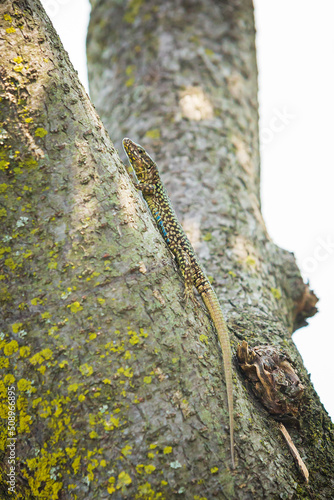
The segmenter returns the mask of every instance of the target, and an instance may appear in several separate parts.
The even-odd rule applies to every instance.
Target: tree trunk
[[[305,484],[275,421],[254,398],[235,361],[235,390],[236,452],[239,458],[237,472],[228,472],[227,405],[224,385],[218,380],[222,372],[222,361],[213,330],[199,331],[208,335],[208,345],[203,345],[200,360],[191,354],[200,338],[194,329],[191,343],[173,372],[174,390],[191,405],[192,412],[179,421],[180,406],[167,428],[160,429],[154,418],[150,419],[149,431],[159,435],[159,442],[180,426],[181,432],[170,443],[181,468],[172,470],[160,463],[159,470],[168,481],[166,499],[181,490],[185,497],[230,498],[330,498],[333,488],[333,442],[332,425],[315,392],[291,337],[294,330],[306,324],[305,319],[315,313],[316,298],[302,280],[293,255],[277,247],[268,235],[260,212],[257,81],[253,8],[252,1],[198,1],[186,0],[158,2],[147,0],[126,2],[94,2],[88,36],[88,55],[91,96],[116,146],[126,136],[143,145],[157,162],[173,204],[217,291],[230,328],[234,351],[239,340],[246,340],[252,346],[269,345],[283,349],[289,357],[305,388],[302,406],[299,415],[300,429],[288,428],[310,472],[310,484]],[[206,365],[199,373],[205,384],[204,392],[196,375],[204,360]],[[211,394],[214,398],[209,409],[203,395]],[[153,474],[148,479],[155,491],[158,483]],[[152,328],[159,334],[155,324],[159,315],[151,316]],[[199,434],[199,422],[205,424],[206,434]],[[140,463],[142,457],[132,454],[133,463]],[[146,432],[141,438],[147,447],[149,440]],[[165,373],[167,367],[160,360],[159,368]],[[159,390],[165,400],[166,390],[160,385]],[[216,361],[207,363],[206,357],[213,355]],[[143,317],[137,320],[139,326],[146,325]],[[193,371],[189,381],[189,363]]]
[[[1,291],[1,498],[48,498],[52,499],[135,498],[258,498],[261,487],[264,498],[289,497],[304,498],[316,491],[319,498],[330,498],[332,446],[329,421],[312,388],[290,337],[294,324],[308,314],[301,301],[306,292],[291,255],[278,249],[269,241],[259,212],[258,189],[255,61],[254,51],[248,51],[253,33],[252,8],[216,3],[201,10],[201,3],[153,6],[133,0],[126,6],[97,4],[92,21],[91,56],[95,56],[95,79],[101,83],[106,96],[95,103],[114,108],[112,135],[116,142],[124,131],[138,141],[146,133],[145,145],[155,153],[176,206],[188,228],[218,292],[234,337],[284,347],[292,358],[307,392],[302,418],[302,430],[291,432],[311,472],[310,487],[303,483],[277,427],[252,396],[235,364],[234,376],[237,468],[233,473],[229,470],[228,417],[221,356],[215,334],[204,308],[183,303],[183,280],[87,97],[51,25],[37,0],[6,1],[0,5],[1,44],[1,134],[0,141]],[[13,436],[9,411],[14,393],[16,404],[16,429]],[[195,101],[201,103],[197,121],[189,113]],[[98,58],[109,51],[108,65]],[[15,494],[9,492],[14,472]],[[221,106],[224,110],[224,129],[221,122]],[[202,39],[209,41],[202,51]]]

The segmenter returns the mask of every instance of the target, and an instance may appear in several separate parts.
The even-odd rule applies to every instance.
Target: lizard
[[[176,260],[185,281],[185,299],[191,298],[195,302],[193,286],[197,289],[208,311],[216,329],[222,352],[227,393],[229,417],[231,460],[233,469],[235,468],[234,449],[233,391],[231,350],[228,329],[217,296],[196,256],[195,252],[187,236],[178,220],[160,176],[157,165],[145,150],[145,149],[128,138],[123,138],[123,147],[139,183],[134,182],[135,187],[140,190],[157,224],[159,230]]]

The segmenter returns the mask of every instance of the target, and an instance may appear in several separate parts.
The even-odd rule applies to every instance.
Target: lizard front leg
[[[155,184],[143,183],[134,183],[134,185],[136,189],[141,191],[144,195],[154,195],[156,190],[156,186]]]

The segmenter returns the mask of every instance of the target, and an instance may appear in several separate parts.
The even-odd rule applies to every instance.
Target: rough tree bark
[[[275,422],[254,398],[236,365],[235,374],[235,417],[237,428],[236,449],[239,459],[237,472],[228,473],[227,409],[224,387],[216,382],[222,371],[221,359],[212,330],[204,332],[208,337],[208,345],[203,344],[200,359],[191,355],[200,337],[191,336],[191,349],[186,345],[179,365],[175,367],[173,379],[168,392],[163,384],[156,383],[162,399],[181,393],[173,404],[180,405],[173,420],[164,420],[166,427],[160,428],[161,422],[153,418],[144,439],[138,426],[135,431],[137,437],[146,443],[150,432],[174,434],[173,454],[182,466],[173,477],[169,473],[169,484],[177,492],[180,486],[186,499],[196,495],[212,498],[329,498],[333,493],[333,427],[314,390],[291,337],[294,330],[306,324],[305,319],[315,313],[316,298],[303,282],[292,254],[277,247],[268,235],[260,212],[257,81],[253,8],[252,1],[227,0],[223,1],[170,0],[162,2],[133,0],[123,3],[108,1],[92,2],[92,12],[88,38],[89,79],[92,98],[116,146],[120,147],[121,137],[127,136],[142,144],[156,159],[175,207],[209,275],[213,277],[232,334],[232,347],[243,339],[253,346],[264,344],[282,348],[289,356],[306,389],[300,413],[301,430],[289,429],[310,471],[310,484],[306,487],[289,453]],[[216,358],[199,373],[206,381],[205,394],[214,397],[217,405],[214,412],[206,405],[196,372],[209,354]],[[150,327],[158,333],[159,314],[137,318],[139,326]],[[185,413],[180,402],[184,396],[191,405],[191,414]],[[195,433],[199,421],[205,422],[206,436]],[[145,283],[152,289],[153,269],[149,268]],[[207,409],[207,420],[203,421],[203,406]],[[182,424],[177,420],[180,410],[183,414]],[[194,371],[189,382],[189,363]],[[166,374],[166,365],[159,364],[159,368]],[[159,462],[159,469],[165,474],[165,467]],[[216,474],[212,474],[212,466],[219,468]],[[133,464],[140,458],[132,456]],[[150,482],[157,484],[151,475]]]
[[[214,331],[204,309],[183,304],[183,282],[141,199],[136,192],[38,0],[6,0],[0,4],[1,68],[0,206],[1,224],[1,360],[1,467],[0,498],[98,499],[103,498],[246,498],[307,497],[330,498],[333,447],[330,423],[315,394],[291,340],[291,332],[308,313],[302,303],[306,291],[291,255],[275,247],[268,238],[259,212],[255,61],[252,46],[253,29],[251,5],[216,3],[203,8],[200,3],[153,6],[136,0],[124,6],[97,4],[91,26],[91,54],[95,59],[95,75],[108,93],[98,92],[97,104],[111,104],[114,109],[112,133],[118,142],[122,131],[139,140],[146,132],[146,145],[155,151],[176,205],[197,243],[199,253],[214,281],[235,340],[247,338],[251,345],[265,342],[286,348],[307,389],[302,417],[302,431],[291,432],[311,471],[310,487],[304,485],[276,426],[251,395],[239,370],[235,370],[235,403],[237,470],[229,471],[228,418],[221,357]],[[15,494],[8,493],[9,457],[8,388],[16,395]],[[194,101],[201,104],[196,116],[206,120],[195,121],[191,115]],[[203,51],[200,30],[212,32]],[[107,64],[99,58],[105,53]]]

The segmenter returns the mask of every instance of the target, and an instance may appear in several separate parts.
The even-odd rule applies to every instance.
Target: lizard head
[[[145,150],[145,149],[128,138],[123,138],[123,147],[135,172],[139,182],[143,182],[152,183],[158,180],[159,176],[156,164],[155,163]]]

